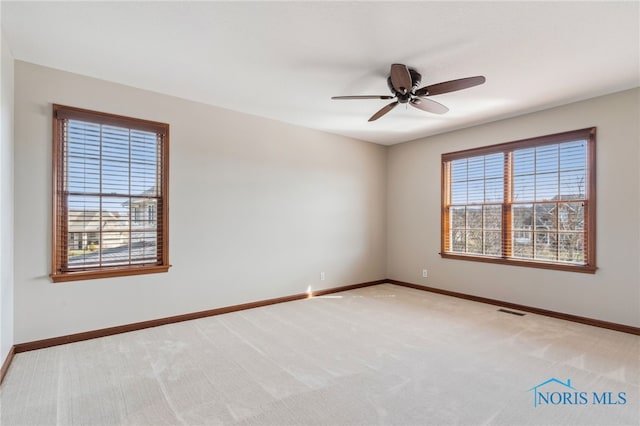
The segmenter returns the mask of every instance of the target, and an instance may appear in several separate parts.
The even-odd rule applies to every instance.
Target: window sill
[[[597,269],[595,266],[589,265],[575,265],[569,264],[515,259],[509,259],[497,257],[484,257],[469,255],[449,253],[440,253],[441,258],[471,261],[487,263],[503,264],[507,265],[527,267],[572,272],[595,274]]]
[[[54,283],[71,281],[86,280],[127,276],[168,272],[170,265],[162,265],[160,266],[146,266],[122,268],[105,269],[89,271],[65,272],[58,272],[50,274],[50,278]]]

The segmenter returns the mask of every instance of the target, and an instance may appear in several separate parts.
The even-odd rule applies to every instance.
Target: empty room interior
[[[460,2],[224,1],[142,2],[1,1],[0,240],[0,424],[5,425],[636,425],[640,424],[640,5],[638,1],[576,2]]]

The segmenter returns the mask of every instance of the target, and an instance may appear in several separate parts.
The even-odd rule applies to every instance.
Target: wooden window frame
[[[169,268],[169,193],[168,189],[169,177],[169,124],[61,105],[53,104],[52,123],[52,236],[52,259],[50,279],[54,282],[62,282],[168,272]],[[161,219],[158,225],[158,238],[160,242],[156,247],[158,261],[154,264],[136,265],[104,266],[83,270],[66,270],[65,266],[68,260],[67,245],[68,209],[64,185],[65,156],[64,151],[64,122],[71,119],[105,125],[111,125],[136,130],[153,132],[160,136],[161,140],[160,154],[162,159],[160,170],[160,201],[157,208]]]
[[[441,250],[440,254],[442,258],[521,266],[593,274],[597,271],[596,262],[596,127],[583,129],[499,144],[449,153],[442,154],[441,159]],[[583,139],[587,141],[586,154],[586,177],[588,181],[585,186],[584,217],[584,243],[586,260],[585,264],[577,264],[529,259],[523,259],[511,257],[511,244],[512,204],[519,204],[513,202],[511,193],[513,182],[511,174],[513,167],[513,151],[520,149],[537,147],[572,141],[572,140]],[[451,252],[449,246],[450,219],[449,215],[450,185],[450,161],[497,153],[505,153],[504,186],[504,198],[502,202],[502,243],[503,251],[501,256],[493,256]]]

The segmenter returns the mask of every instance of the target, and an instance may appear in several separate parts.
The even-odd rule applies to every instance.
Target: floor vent
[[[505,309],[502,308],[497,310],[500,312],[506,313],[519,316],[523,316],[526,314],[524,313],[518,312]]]

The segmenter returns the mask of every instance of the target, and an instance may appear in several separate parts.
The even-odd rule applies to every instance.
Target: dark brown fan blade
[[[486,80],[484,76],[474,76],[476,77],[471,77],[448,81],[428,86],[426,86],[416,90],[415,95],[420,97],[437,95],[460,90],[465,89],[485,83]]]
[[[395,98],[393,96],[383,95],[358,95],[354,96],[335,96],[330,99],[334,99],[337,100],[344,99],[391,99]]]
[[[403,94],[411,90],[412,86],[412,82],[410,73],[406,65],[400,64],[392,64],[390,74],[392,85],[396,91]]]
[[[415,98],[410,101],[411,105],[421,110],[437,114],[443,114],[449,111],[447,107],[437,102],[430,99],[415,99]]]
[[[384,107],[377,112],[368,120],[369,122],[374,121],[381,117],[390,111],[397,106],[398,102],[397,101],[389,104]]]

